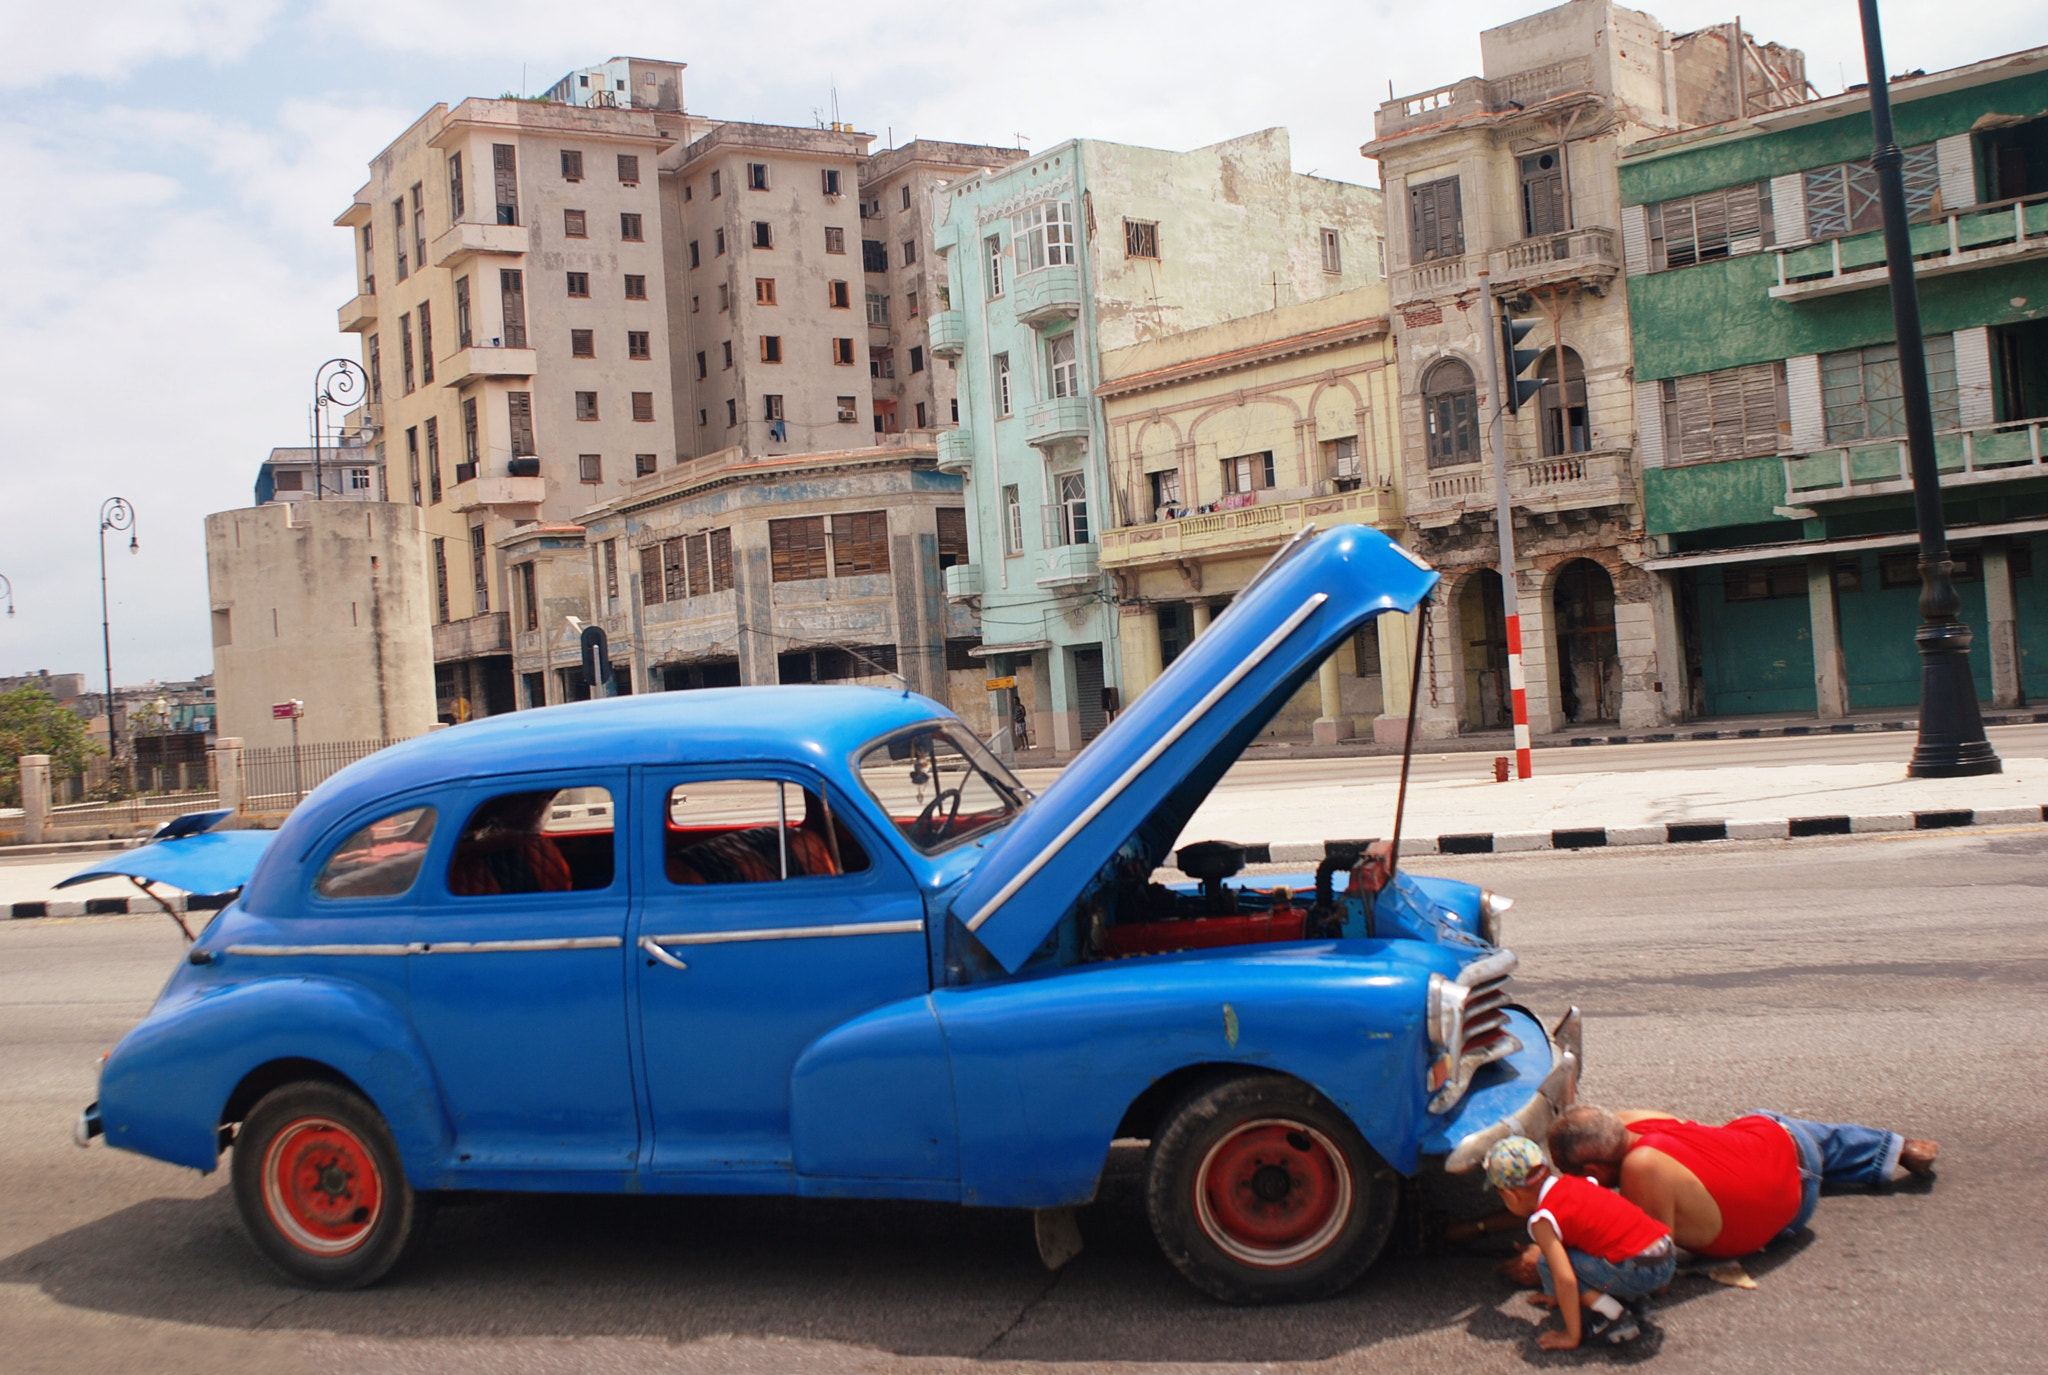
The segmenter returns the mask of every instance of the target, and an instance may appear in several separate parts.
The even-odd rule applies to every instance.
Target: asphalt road
[[[1509,919],[1522,997],[1548,1017],[1576,1000],[1588,1013],[1586,1097],[1619,1106],[1670,1106],[1710,1120],[1757,1104],[1824,1118],[1878,1121],[1943,1141],[1942,1176],[1930,1190],[1827,1198],[1808,1237],[1753,1262],[1754,1292],[1681,1278],[1638,1347],[1551,1355],[1534,1348],[1533,1313],[1479,1256],[1387,1257],[1337,1301],[1263,1312],[1222,1308],[1187,1288],[1157,1254],[1126,1182],[1082,1216],[1088,1251],[1058,1276],[1038,1266],[1024,1215],[932,1207],[750,1201],[491,1197],[443,1211],[423,1249],[379,1288],[354,1294],[308,1294],[274,1279],[239,1232],[222,1179],[67,1141],[70,1119],[93,1092],[94,1059],[144,1012],[181,945],[169,922],[142,917],[0,922],[0,1367],[19,1375],[48,1371],[564,1372],[1091,1370],[1491,1371],[1639,1363],[1670,1371],[2037,1371],[2048,1343],[2048,1261],[2040,1180],[2048,1170],[2048,1109],[2040,1057],[2048,1040],[2047,827],[2021,829],[1426,861],[1428,870],[1476,878],[1521,900]]]

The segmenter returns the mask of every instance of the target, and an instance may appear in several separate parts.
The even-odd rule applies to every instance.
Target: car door
[[[652,1169],[662,1174],[707,1176],[705,1188],[778,1190],[791,1187],[790,1077],[799,1054],[820,1035],[877,1006],[930,991],[922,899],[901,861],[813,775],[788,768],[644,768],[637,783],[635,977],[652,1137]]]
[[[450,821],[462,828],[425,891],[415,926],[410,978],[413,1016],[442,1087],[455,1135],[454,1163],[458,1172],[621,1172],[636,1167],[640,1134],[628,1039],[625,936],[630,914],[630,873],[616,825],[629,782],[626,769],[594,769],[496,778],[465,790]]]

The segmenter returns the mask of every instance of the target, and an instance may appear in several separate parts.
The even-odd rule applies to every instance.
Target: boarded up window
[[[889,569],[888,533],[886,512],[877,511],[839,515],[833,518],[833,539],[836,575],[843,576],[858,574],[887,573]]]
[[[509,392],[507,396],[511,453],[514,458],[536,454],[532,415],[531,394],[527,392]]]
[[[710,531],[708,536],[711,572],[711,590],[715,592],[730,590],[734,587],[731,535],[729,527]]]
[[[967,563],[969,558],[966,512],[964,508],[938,508],[936,512],[939,567],[944,568]]]
[[[640,550],[640,566],[641,598],[643,605],[660,604],[664,599],[661,559],[661,546],[649,545]]]
[[[780,583],[824,578],[829,576],[824,517],[770,520],[769,525],[772,581]]]
[[[711,578],[706,536],[700,534],[688,537],[685,541],[689,596],[705,596],[711,589]]]
[[[1877,179],[1868,158],[1804,172],[1803,176],[1809,234],[1819,239],[1879,229],[1881,224]],[[1905,150],[1902,171],[1909,218],[1917,219],[1929,213],[1940,193],[1940,176],[1936,146],[1931,144]]]
[[[1464,251],[1459,178],[1451,177],[1413,187],[1409,191],[1412,260],[1417,262],[1461,255]]]
[[[636,183],[640,180],[638,155],[626,154],[618,154],[617,159],[618,180],[623,183]]]
[[[1769,242],[1771,212],[1767,183],[1758,182],[1716,190],[1653,206],[1649,212],[1653,270],[1664,270],[1756,251]]]
[[[688,595],[684,541],[681,537],[664,540],[661,546],[663,585],[666,599],[671,601],[682,600]]]
[[[1667,462],[1686,463],[1779,453],[1790,436],[1790,415],[1784,363],[1772,362],[1671,379],[1663,382]]]
[[[633,420],[637,422],[650,422],[654,420],[653,392],[632,392],[631,399]]]

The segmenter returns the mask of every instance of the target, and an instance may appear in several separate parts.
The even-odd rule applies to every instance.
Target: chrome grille
[[[1435,1055],[1429,1071],[1430,1112],[1447,1112],[1465,1095],[1475,1074],[1484,1066],[1519,1051],[1523,1044],[1509,1031],[1507,982],[1518,963],[1512,952],[1503,950],[1467,965],[1453,981],[1434,976],[1430,984],[1429,1030]]]

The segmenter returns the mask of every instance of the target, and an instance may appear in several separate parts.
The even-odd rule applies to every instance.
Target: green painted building
[[[1844,95],[1638,143],[1618,163],[1645,519],[1663,604],[1684,647],[1687,715],[1815,711],[1820,717],[1918,704],[1921,672],[1913,643],[1919,584],[1896,349],[1879,220],[1867,94]],[[1893,82],[1892,99],[1905,176],[1946,514],[1980,697],[2001,707],[2048,696],[2048,567],[2048,471],[2042,452],[2048,416],[2048,47]]]

